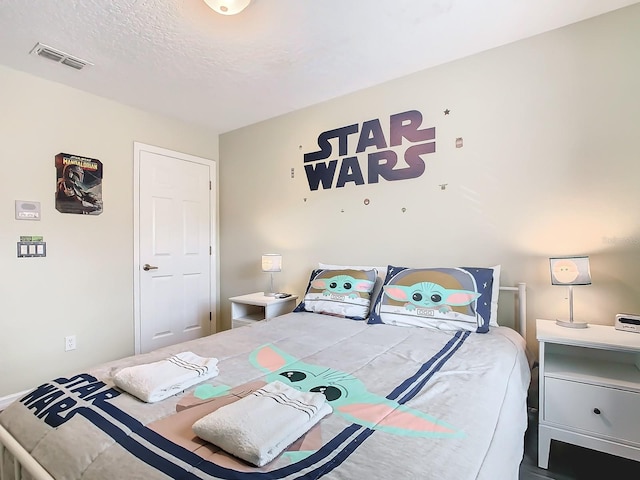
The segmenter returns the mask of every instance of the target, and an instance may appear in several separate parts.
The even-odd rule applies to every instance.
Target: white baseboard
[[[4,409],[12,403],[20,398],[30,391],[31,390],[26,390],[24,391],[12,394],[2,397],[0,397],[0,411],[4,410]]]

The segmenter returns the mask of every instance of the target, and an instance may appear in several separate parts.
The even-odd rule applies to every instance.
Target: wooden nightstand
[[[232,328],[235,328],[252,324],[258,321],[266,320],[291,312],[295,307],[298,296],[294,295],[284,298],[278,298],[265,296],[263,292],[259,292],[250,294],[228,298],[231,302],[231,308]]]
[[[640,334],[616,330],[613,326],[591,325],[585,329],[576,329],[560,327],[550,320],[536,320],[540,359],[538,466],[547,469],[548,465],[551,440],[556,440],[635,460],[640,462]]]

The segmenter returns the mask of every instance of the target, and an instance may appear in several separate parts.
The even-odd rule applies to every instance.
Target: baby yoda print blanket
[[[489,333],[451,332],[359,322],[314,313],[300,312],[110,363],[83,373],[70,373],[39,386],[0,414],[0,422],[55,479],[86,479],[138,478],[143,479],[360,479],[364,478],[477,479],[517,479],[526,425],[526,393],[530,378],[522,337],[505,327],[493,328]],[[195,436],[191,427],[197,420],[275,380],[297,389],[324,394],[333,411],[270,463],[258,469]],[[155,404],[145,403],[113,386],[113,377],[122,368],[154,362],[188,349],[200,356],[218,358],[219,375]],[[12,464],[6,452],[2,460],[5,478],[12,478]]]

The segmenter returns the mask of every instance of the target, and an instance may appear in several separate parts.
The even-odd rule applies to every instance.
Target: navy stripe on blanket
[[[137,458],[172,478],[178,478],[188,480],[212,477],[228,480],[252,480],[256,479],[273,480],[287,478],[305,480],[315,480],[327,474],[342,464],[375,430],[355,424],[350,425],[315,452],[301,461],[269,472],[241,472],[219,466],[180,446],[175,444],[147,427],[133,417],[107,402],[100,402],[93,405],[97,410],[101,410],[113,419],[109,419],[95,410],[83,409],[82,415]],[[415,397],[454,354],[469,336],[470,331],[456,333],[439,352],[422,365],[415,374],[405,380],[386,397],[403,404]],[[188,467],[183,467],[144,444],[146,442]],[[132,431],[133,436],[114,423],[114,419]],[[143,440],[138,440],[135,436],[139,436]]]

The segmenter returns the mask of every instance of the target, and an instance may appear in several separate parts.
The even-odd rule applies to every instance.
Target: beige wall
[[[3,173],[0,196],[0,397],[29,388],[40,382],[108,360],[132,354],[134,350],[133,309],[133,142],[137,141],[207,158],[218,159],[218,134],[124,106],[114,102],[0,66],[0,164]],[[55,180],[54,156],[62,152],[100,159],[104,166],[103,194],[104,212],[98,216],[83,216],[58,213],[54,204]],[[47,258],[16,258],[16,243],[21,235],[42,235],[47,243]],[[14,200],[41,201],[43,219],[39,222],[14,220]],[[64,336],[77,334],[77,350],[64,353]]]
[[[610,14],[431,69],[220,136],[222,282],[223,318],[228,327],[229,305],[226,297],[265,289],[268,277],[259,270],[260,254],[267,252],[282,252],[284,271],[276,275],[279,289],[302,294],[315,262],[425,266],[503,264],[503,283],[528,282],[529,345],[535,348],[534,318],[568,317],[567,288],[550,286],[548,256],[570,254],[589,254],[594,285],[575,288],[575,314],[580,320],[611,325],[615,312],[640,312],[640,166],[638,151],[640,116],[640,65],[637,48],[640,43],[640,4]],[[388,127],[389,115],[413,109],[421,111],[425,126],[436,126],[437,153],[426,155],[426,172],[418,179],[309,191],[303,168],[303,153],[317,150],[316,136],[323,131],[378,118]],[[455,148],[455,138],[463,137],[464,148]],[[365,153],[360,163],[366,175]]]

